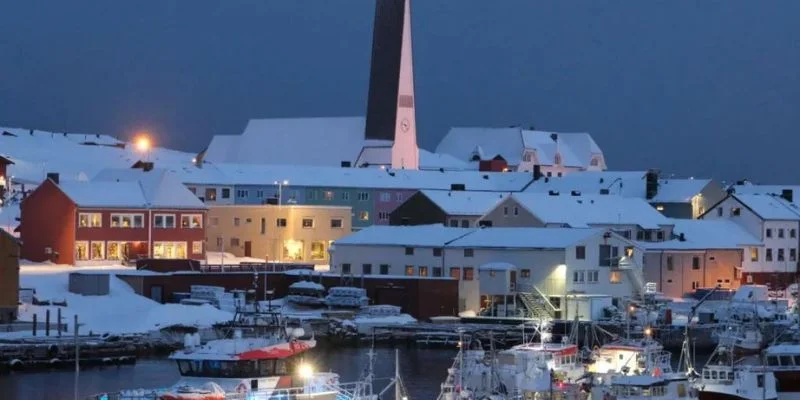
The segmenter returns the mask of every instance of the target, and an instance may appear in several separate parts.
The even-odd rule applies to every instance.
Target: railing
[[[201,265],[200,270],[202,272],[214,273],[225,272],[282,272],[300,269],[313,271],[314,266],[310,264],[284,263],[242,263],[240,264],[209,264]]]
[[[525,292],[533,294],[540,298],[543,302],[549,309],[552,312],[559,311],[560,309],[555,307],[550,301],[547,295],[546,295],[535,285],[527,283],[521,283],[517,282],[517,292]]]
[[[309,399],[326,394],[336,393],[336,400],[355,400],[367,398],[367,382],[352,382],[351,383],[312,385],[305,387],[299,387],[280,389],[266,389],[253,391],[245,393],[226,393],[224,399],[229,400],[284,400]],[[153,390],[130,390],[119,392],[98,394],[86,398],[86,400],[160,400],[168,389],[155,389]]]

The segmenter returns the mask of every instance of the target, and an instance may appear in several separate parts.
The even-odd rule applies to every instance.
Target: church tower
[[[393,142],[391,152],[391,167],[398,169],[419,169],[419,151],[416,139],[416,126],[410,4],[410,0],[377,0],[374,26],[372,54],[365,134],[366,140],[384,140]]]

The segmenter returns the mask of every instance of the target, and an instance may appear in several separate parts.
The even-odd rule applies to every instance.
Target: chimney
[[[791,203],[793,202],[793,190],[791,189],[783,189],[781,195],[782,198]]]
[[[351,166],[351,162],[349,161],[341,161],[341,167],[344,168],[350,168]]]
[[[646,174],[646,199],[650,200],[655,197],[658,191],[658,181],[659,171],[656,169],[649,169]]]
[[[534,181],[536,181],[540,179],[543,175],[541,171],[541,166],[537,164],[533,166],[533,177]]]
[[[678,240],[682,242],[686,241],[684,233],[680,233],[679,236]]]
[[[450,190],[453,191],[464,191],[466,190],[465,185],[466,184],[454,183],[450,185],[452,186],[451,187]]]
[[[550,136],[550,137],[555,143],[558,139],[558,135],[555,133],[551,133]]]
[[[580,196],[581,194],[581,192],[576,190],[572,190],[574,191],[571,191],[571,195],[574,196]]]
[[[60,177],[59,173],[49,172],[51,173],[47,173],[47,179],[51,180],[56,184],[58,185],[60,182]]]
[[[559,196],[559,192],[554,190],[551,190],[547,193],[551,196]]]

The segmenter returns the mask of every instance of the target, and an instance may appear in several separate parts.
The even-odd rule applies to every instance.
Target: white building
[[[719,219],[728,219],[735,222],[763,243],[763,248],[752,246],[745,255],[743,265],[745,281],[749,283],[775,284],[781,286],[793,281],[797,271],[799,242],[798,235],[800,228],[800,207],[779,196],[768,194],[732,194],[713,206],[701,217],[708,220]]]
[[[534,228],[495,228],[477,229],[451,228],[440,225],[414,226],[373,226],[336,241],[332,257],[332,272],[356,275],[371,274],[442,277],[458,278],[460,311],[473,311],[495,316],[547,315],[559,318],[567,312],[566,296],[604,296],[610,300],[639,296],[644,290],[642,274],[642,251],[633,243],[612,232],[602,229]]]
[[[498,156],[502,157],[512,170],[534,172],[534,166],[540,166],[542,175],[557,177],[576,171],[599,170],[606,170],[606,163],[601,149],[588,133],[556,133],[524,129],[520,127],[500,128],[472,127],[453,127],[436,147],[436,153],[448,154],[460,160],[474,162],[493,159]]]

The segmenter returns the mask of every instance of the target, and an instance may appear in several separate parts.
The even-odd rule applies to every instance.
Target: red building
[[[6,192],[10,191],[11,183],[10,179],[8,175],[8,165],[14,164],[12,161],[0,155],[0,205],[2,205],[5,198]]]
[[[142,257],[184,259],[203,259],[205,254],[205,220],[206,208],[202,202],[170,174],[162,170],[115,169],[102,171],[94,180],[87,182],[58,182],[58,177],[48,179],[26,197],[21,204],[21,224],[19,228],[22,244],[22,258],[34,261],[50,261],[61,264],[78,264],[86,262],[107,261],[117,262]]]

